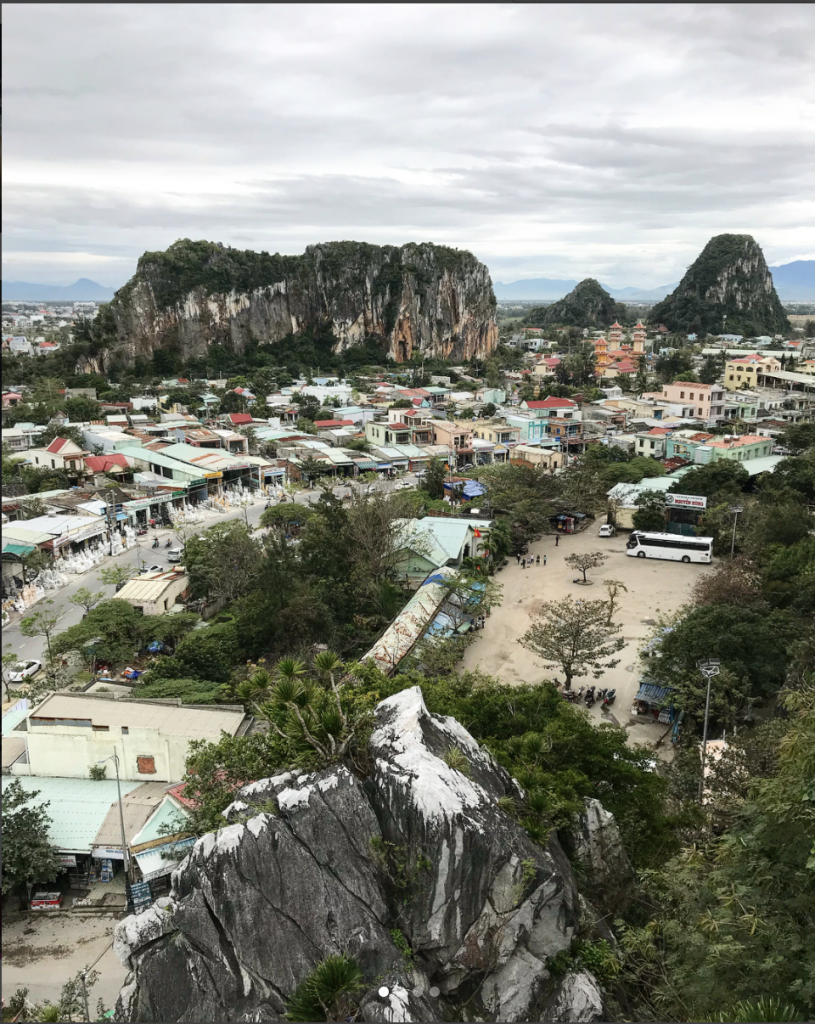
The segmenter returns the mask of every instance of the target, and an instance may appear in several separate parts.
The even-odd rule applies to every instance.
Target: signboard
[[[707,498],[701,496],[677,494],[665,493],[665,505],[670,506],[697,509],[705,509],[707,504]]]
[[[71,867],[75,868],[77,864],[75,855],[67,854],[57,854],[57,861],[64,867]]]
[[[216,479],[221,478],[223,474],[220,472],[209,472],[204,474],[205,479]],[[248,468],[241,466],[237,466],[235,467],[229,467],[232,468]]]
[[[124,860],[122,848],[118,847],[94,846],[92,853],[93,857],[97,859],[101,859]]]
[[[70,536],[69,539],[72,542],[77,542],[104,533],[107,528],[107,524],[103,522],[103,523],[93,525]]]

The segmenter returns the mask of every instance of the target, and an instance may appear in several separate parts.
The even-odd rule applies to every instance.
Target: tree
[[[762,587],[761,575],[755,566],[746,559],[738,558],[734,560],[721,561],[711,572],[699,577],[692,592],[692,600],[695,605],[733,605],[743,607],[758,607],[766,605]]]
[[[646,363],[643,357],[638,366],[634,381],[633,389],[636,395],[640,395],[648,390],[648,372]]]
[[[323,462],[310,454],[300,459],[300,470],[303,477],[308,480],[313,480],[331,471],[333,467],[330,463]]]
[[[602,566],[609,557],[602,552],[593,552],[589,553],[575,553],[564,558],[565,561],[569,567],[578,571],[582,572],[583,576],[582,582],[587,585],[589,582],[586,577],[587,571]]]
[[[637,509],[632,520],[634,529],[649,532],[665,532],[667,507],[663,493],[659,491],[643,491],[636,500]]]
[[[49,802],[42,802],[31,805],[40,791],[25,791],[20,780],[15,779],[2,789],[2,838],[3,856],[2,893],[25,889],[30,900],[32,886],[37,883],[53,882],[63,869],[59,862],[56,851],[48,839],[48,832],[51,821],[48,811]]]
[[[71,603],[84,609],[86,615],[89,613],[92,607],[100,602],[105,596],[103,591],[91,593],[87,588],[83,587],[78,589],[76,593],[67,600]]]
[[[702,496],[712,499],[726,500],[739,498],[743,488],[749,480],[749,473],[741,463],[726,459],[721,459],[706,465],[690,468],[681,478],[674,481],[669,488],[669,493],[679,493]]]
[[[708,355],[705,359],[699,373],[699,380],[705,384],[714,384],[721,378],[721,369],[716,357]]]
[[[540,613],[519,642],[542,659],[546,666],[559,666],[565,674],[565,689],[570,689],[575,676],[591,673],[599,679],[605,669],[615,667],[619,662],[613,655],[624,648],[625,640],[613,636],[621,630],[620,624],[608,624],[608,601],[576,601],[570,596],[558,602],[547,602],[542,605]]]
[[[431,500],[441,500],[444,496],[444,485],[446,474],[444,463],[440,458],[432,458],[428,463],[421,487],[429,496]]]
[[[25,520],[33,519],[47,514],[48,509],[44,501],[41,498],[35,497],[22,504],[22,509]]]
[[[99,581],[106,585],[111,585],[115,587],[125,583],[133,577],[137,571],[134,566],[118,564],[107,568],[100,569]]]
[[[486,361],[485,371],[486,383],[490,389],[500,388],[503,378],[498,361],[494,357]]]
[[[78,446],[81,450],[85,450],[85,443],[83,434],[78,427],[67,425],[49,424],[41,434],[38,443],[40,447],[45,448],[56,438],[60,438],[71,441]]]
[[[77,422],[86,422],[100,418],[101,406],[97,401],[84,396],[78,396],[65,400],[65,410],[72,421]]]
[[[293,1022],[338,1021],[353,1019],[358,1015],[355,997],[366,985],[361,968],[355,957],[345,954],[331,955],[319,962],[298,986],[287,1000],[285,1019]]]
[[[24,636],[31,637],[41,636],[45,638],[47,650],[46,674],[52,684],[55,677],[55,667],[52,649],[52,641],[57,632],[57,624],[62,613],[62,607],[54,607],[54,602],[49,599],[42,603],[45,607],[29,616],[24,617],[20,623],[20,631]]]
[[[617,610],[617,602],[621,593],[628,594],[628,589],[621,581],[609,579],[602,581],[608,592],[608,620],[607,624],[611,625],[615,611]]]
[[[490,419],[496,415],[497,411],[497,407],[493,402],[488,402],[482,407],[481,414],[482,418]]]
[[[260,526],[265,527],[273,527],[281,529],[289,529],[293,526],[301,527],[316,514],[311,506],[299,505],[293,502],[276,505],[264,510],[260,518]]]
[[[794,454],[799,454],[808,450],[815,450],[815,423],[802,423],[788,426],[778,438],[778,444],[788,449]]]
[[[192,596],[198,598],[210,596],[232,601],[248,591],[258,571],[261,555],[261,546],[253,536],[252,531],[244,522],[236,520],[214,526],[189,537],[185,543],[184,564],[189,579]]]
[[[90,660],[94,658],[114,663],[130,661],[150,638],[150,619],[127,602],[115,598],[103,601],[91,609],[80,623],[65,630],[54,639],[53,648],[55,657],[72,651],[80,652]],[[97,641],[90,647],[86,647],[91,640]]]

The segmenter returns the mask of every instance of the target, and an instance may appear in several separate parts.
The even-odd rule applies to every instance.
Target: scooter
[[[157,537],[153,542],[151,546],[154,549],[159,547],[161,545]]]
[[[595,686],[590,686],[587,690],[584,699],[587,705],[593,704],[595,700]]]
[[[575,698],[579,702],[582,698],[585,690],[585,686],[581,686],[579,690],[575,693]]]
[[[165,544],[164,547],[166,548],[170,548],[172,545],[172,541],[168,539]]]
[[[597,691],[596,698],[599,701],[603,701],[608,691],[608,688],[602,688]]]
[[[616,689],[610,689],[607,693],[603,701],[603,707],[605,707],[613,705],[616,699]]]

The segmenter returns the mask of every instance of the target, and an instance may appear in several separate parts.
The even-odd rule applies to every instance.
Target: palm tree
[[[331,651],[322,651],[314,657],[313,663],[319,677],[325,679],[329,680],[332,690],[336,690],[335,675],[342,667],[342,661],[336,653]]]
[[[294,658],[283,658],[277,664],[275,670],[278,679],[296,680],[306,674],[306,665],[302,660]]]

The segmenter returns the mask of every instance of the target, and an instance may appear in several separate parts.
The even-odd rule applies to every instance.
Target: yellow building
[[[756,387],[759,374],[778,372],[781,368],[780,360],[772,355],[763,355],[754,353],[745,356],[732,359],[726,363],[724,382],[726,388],[730,391]]]

